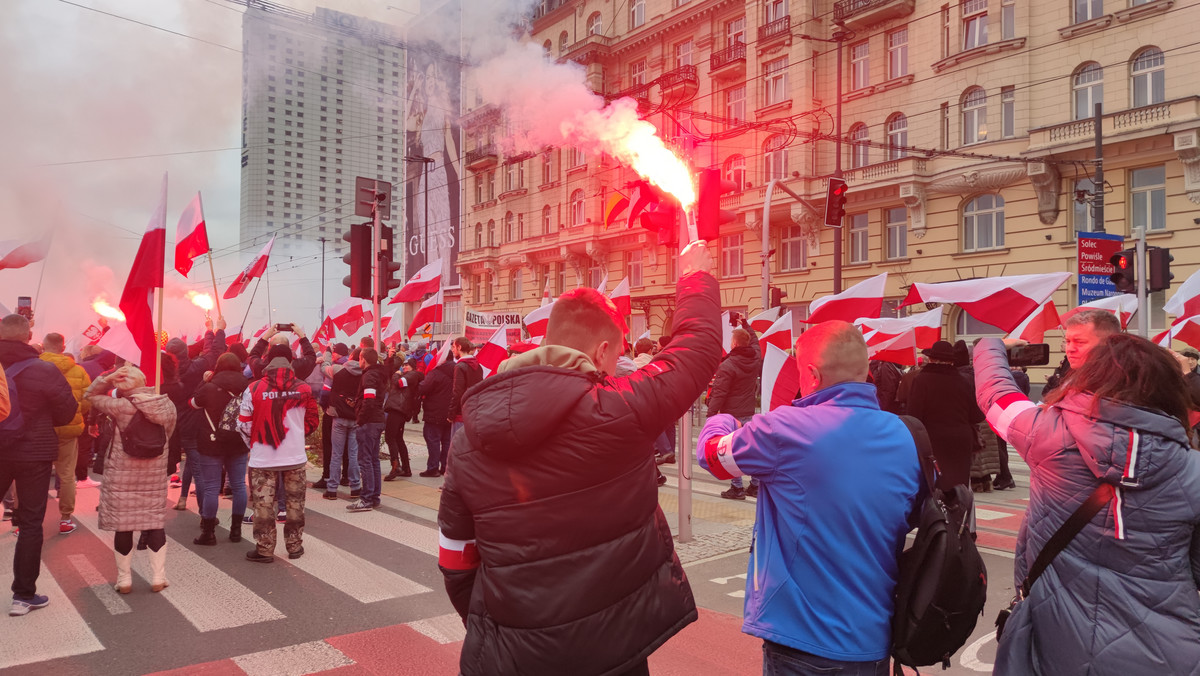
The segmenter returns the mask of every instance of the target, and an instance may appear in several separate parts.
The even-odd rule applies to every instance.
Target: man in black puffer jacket
[[[467,625],[460,660],[463,675],[648,674],[647,656],[698,616],[690,587],[673,549],[670,528],[657,502],[653,439],[693,403],[716,368],[720,353],[718,285],[709,272],[712,258],[701,242],[681,253],[673,342],[645,367],[624,378],[611,378],[622,345],[618,313],[611,301],[588,287],[566,293],[555,303],[543,346],[503,362],[498,373],[469,390],[464,400],[464,428],[455,435],[439,511],[440,563],[450,600]]]
[[[419,476],[429,478],[441,476],[445,472],[451,437],[451,424],[448,419],[452,400],[452,385],[455,362],[447,356],[446,360],[427,372],[419,386],[419,390],[423,405],[424,422],[423,435],[428,450],[427,467]]]
[[[755,414],[758,390],[758,377],[762,370],[761,348],[755,332],[743,317],[740,329],[733,329],[730,351],[717,369],[708,402],[707,411],[709,417],[722,413],[732,415],[742,423],[747,422]],[[741,476],[733,478],[729,489],[721,493],[722,498],[738,500],[744,500],[746,496],[757,497],[758,481],[752,477],[750,488],[744,489]]]

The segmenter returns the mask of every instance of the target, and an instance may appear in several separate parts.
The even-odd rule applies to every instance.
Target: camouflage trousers
[[[306,487],[306,474],[304,468],[282,471],[250,468],[251,500],[253,511],[253,532],[259,554],[273,556],[277,538],[276,511],[276,476],[282,475],[286,501],[286,521],[284,525],[284,537],[286,550],[291,553],[301,550],[303,529],[305,521],[304,506]]]

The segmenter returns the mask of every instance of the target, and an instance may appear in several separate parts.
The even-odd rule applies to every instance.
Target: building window
[[[1076,232],[1095,232],[1094,210],[1090,201],[1094,188],[1094,181],[1090,178],[1075,179],[1072,197],[1072,235]]]
[[[726,23],[726,28],[727,46],[731,47],[737,44],[745,44],[745,17],[740,17]]]
[[[771,105],[788,100],[789,96],[787,85],[787,74],[788,58],[785,57],[764,63],[765,105]]]
[[[569,37],[567,31],[560,32],[559,45],[559,50],[560,56],[565,55],[568,50],[569,44]]]
[[[963,50],[969,50],[988,44],[988,23],[987,0],[963,0],[962,5],[963,40]]]
[[[600,12],[594,12],[589,18],[587,26],[587,31],[589,35],[602,35],[603,31],[603,26],[602,17]]]
[[[1002,33],[1001,40],[1007,40],[1015,38],[1015,0],[1001,0],[1001,23]]]
[[[951,118],[949,102],[943,102],[940,106],[941,115],[940,116],[940,132],[939,136],[941,149],[949,149],[951,143],[950,124]]]
[[[1011,86],[1001,88],[1002,137],[1003,138],[1013,138],[1015,135],[1015,88]]]
[[[888,57],[888,79],[895,79],[907,75],[907,26],[887,33]]]
[[[726,104],[725,109],[726,117],[731,126],[738,123],[744,122],[746,118],[746,86],[743,85],[726,90],[725,94]]]
[[[906,157],[908,153],[907,148],[908,144],[907,137],[907,118],[901,113],[895,113],[888,118],[886,129],[887,131],[887,138],[889,146],[888,151],[888,160],[895,160]]]
[[[1073,120],[1081,120],[1093,117],[1095,104],[1103,102],[1103,70],[1101,66],[1093,61],[1079,67],[1072,78]]]
[[[903,207],[890,208],[885,211],[886,221],[886,238],[887,244],[886,257],[890,260],[907,258],[907,210]]]
[[[589,270],[589,285],[593,288],[599,289],[600,284],[605,278],[607,271],[607,261],[602,259],[600,260],[593,260],[593,264]],[[601,293],[608,293],[605,288]]]
[[[626,273],[631,287],[641,287],[644,285],[643,272],[643,254],[641,249],[627,252],[626,257]]]
[[[1100,17],[1103,13],[1103,0],[1074,0],[1073,7],[1073,23],[1080,23]]]
[[[496,173],[494,170],[487,173],[487,196],[488,200],[494,200],[496,197]]]
[[[675,62],[676,68],[693,65],[693,40],[689,40],[676,44],[674,49],[675,55]]]
[[[721,237],[721,277],[739,277],[744,275],[743,235],[739,233]]]
[[[548,58],[552,55],[552,43],[550,40],[546,40],[543,45],[544,56]]]
[[[852,126],[849,132],[850,150],[850,164],[852,168],[857,168],[865,166],[869,163],[869,133],[865,124],[859,123]]]
[[[766,17],[768,23],[783,19],[786,16],[788,16],[788,7],[787,0],[766,0]]]
[[[511,284],[510,291],[510,300],[520,300],[523,296],[523,269],[517,268],[512,270],[510,280]]]
[[[781,241],[782,257],[780,261],[781,272],[798,271],[807,269],[807,259],[808,251],[807,242],[802,230],[799,226],[791,225],[784,229],[781,234]]]
[[[568,287],[568,269],[566,263],[559,263],[557,270],[557,287],[555,295],[560,295],[566,291]]]
[[[641,59],[630,64],[630,68],[631,86],[639,86],[646,84],[646,77],[647,67],[645,59]]]
[[[783,136],[771,136],[764,144],[764,163],[766,180],[785,179],[788,171],[787,152]]]
[[[515,190],[519,187],[518,180],[518,165],[521,163],[511,163],[505,166],[505,192]]]
[[[516,241],[522,240],[525,236],[524,217],[524,213],[517,213],[516,234]]]
[[[869,262],[869,221],[868,214],[862,213],[849,216],[849,244],[848,251],[850,264],[863,263]]]
[[[967,252],[984,250],[1004,247],[1004,199],[999,195],[980,195],[969,201],[963,208],[963,225],[964,229],[963,250]]]
[[[951,50],[951,15],[949,5],[943,5],[940,10],[941,26],[941,56],[944,58],[950,56]]]
[[[1156,48],[1151,47],[1143,50],[1137,54],[1132,63],[1132,73],[1133,107],[1140,107],[1160,103],[1165,100],[1165,59],[1163,53]]]
[[[963,145],[969,145],[987,140],[986,113],[987,96],[984,90],[978,86],[970,89],[964,94],[961,105],[962,113]]]
[[[630,5],[630,29],[642,26],[645,22],[645,0],[631,0]]]
[[[515,225],[515,220],[513,212],[506,212],[504,223],[504,242],[510,243],[516,241],[514,229]]]
[[[545,205],[542,210],[542,234],[547,235],[551,234],[552,230],[552,211],[550,205]]]
[[[1131,170],[1130,179],[1131,224],[1133,228],[1144,227],[1147,232],[1166,230],[1166,220],[1165,165]]]
[[[571,194],[570,203],[570,211],[571,215],[570,224],[573,226],[583,225],[586,220],[585,203],[583,190],[576,190]]]
[[[736,154],[729,157],[724,164],[724,179],[733,182],[736,186],[735,191],[739,192],[745,188],[747,184],[746,177],[746,164],[744,156]]]
[[[496,225],[494,219],[488,221],[487,228],[487,247],[493,247],[496,245]]]
[[[542,184],[545,185],[552,183],[555,179],[555,175],[553,163],[553,151],[547,151],[543,154],[542,173]]]
[[[851,46],[851,89],[856,90],[868,87],[870,83],[869,79],[869,42],[865,41]]]

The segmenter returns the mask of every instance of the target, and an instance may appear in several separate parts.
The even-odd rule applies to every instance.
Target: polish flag
[[[260,339],[265,332],[269,329],[270,326],[269,323],[263,326],[253,334],[252,339],[256,340]]]
[[[863,318],[854,323],[863,328],[868,347],[886,342],[906,333],[913,333],[915,346],[918,350],[928,348],[941,338],[941,329],[944,310],[943,306],[939,306],[932,310],[903,318]]]
[[[651,337],[651,333],[649,329],[642,334],[638,337],[638,340],[646,339],[650,339]]]
[[[326,316],[313,336],[313,340],[319,343],[327,345],[333,341],[336,335],[335,331],[336,327],[331,317]]]
[[[348,335],[352,334],[371,321],[364,310],[363,303],[360,299],[349,297],[336,304],[329,312],[328,317],[333,325]]]
[[[140,351],[139,359],[131,360],[138,363],[146,378],[146,384],[151,387],[159,382],[159,343],[157,339],[154,314],[154,290],[163,287],[165,263],[165,225],[167,190],[167,177],[164,173],[160,194],[160,199],[143,237],[129,273],[118,307],[125,316],[124,326]]]
[[[630,287],[628,277],[626,277],[617,286],[609,297],[617,307],[618,312],[621,317],[629,316],[631,313],[631,304]]]
[[[908,331],[868,345],[868,358],[872,360],[889,362],[902,365],[916,365],[917,361],[916,331]]]
[[[442,258],[429,263],[416,272],[396,294],[389,304],[420,301],[427,294],[439,291],[443,263]]]
[[[764,355],[767,350],[767,345],[772,345],[785,351],[791,348],[793,343],[792,337],[793,319],[790,310],[777,319],[759,338],[760,347]]]
[[[1060,327],[1061,321],[1053,300],[1048,300],[1041,308],[1030,315],[1019,325],[1009,333],[1009,338],[1018,338],[1031,343],[1043,343],[1045,332]]]
[[[210,251],[200,193],[198,192],[192,201],[183,212],[177,225],[175,252],[175,269],[186,278],[191,270],[195,258]]]
[[[443,292],[439,289],[436,294],[422,303],[415,314],[411,323],[408,329],[407,335],[410,339],[415,334],[418,328],[429,322],[441,322],[443,319]]]
[[[830,320],[843,320],[851,323],[860,318],[878,318],[881,312],[887,277],[886,272],[861,282],[836,295],[826,296],[813,301],[810,305],[809,317],[804,322],[814,324]]]
[[[1139,306],[1136,294],[1121,294],[1116,296],[1108,297],[1082,304],[1062,315],[1060,320],[1064,323],[1072,316],[1078,312],[1088,309],[1101,309],[1110,311],[1117,315],[1120,320],[1122,329],[1126,328],[1133,315],[1137,312]]]
[[[1185,318],[1200,315],[1200,269],[1187,278],[1174,294],[1163,306],[1164,311],[1179,318]]]
[[[761,381],[761,400],[767,412],[782,406],[788,405],[798,396],[799,384],[799,370],[795,359],[773,344],[767,344],[763,356],[763,367]]]
[[[394,310],[387,315],[386,314],[381,322],[381,341],[385,344],[397,343],[401,341],[403,334],[403,324],[395,316],[396,310]]]
[[[545,336],[554,301],[544,305],[533,311],[524,317],[523,321],[531,338],[540,338]]]
[[[1166,331],[1155,336],[1152,341],[1163,347],[1170,348],[1173,340],[1178,340],[1192,347],[1200,349],[1200,316],[1192,316],[1178,320]]]
[[[429,364],[426,370],[426,372],[430,371],[439,365],[451,358],[451,346],[453,341],[449,340],[445,340],[440,350],[435,355],[433,360]]]
[[[476,354],[476,358],[483,370],[483,374],[485,378],[495,373],[500,363],[508,358],[507,329],[502,326],[496,330],[488,340],[480,346]]]
[[[228,327],[225,332],[226,338],[226,346],[229,347],[236,343],[242,342],[243,338],[242,333],[242,326]]]
[[[917,303],[955,303],[975,319],[1005,331],[1012,331],[1029,315],[1040,308],[1071,275],[1066,272],[994,277],[954,282],[934,283],[914,283],[901,306]]]
[[[116,321],[111,324],[109,330],[95,343],[98,347],[107,350],[131,363],[140,364],[142,357],[142,350],[124,322]],[[148,380],[152,371],[146,371],[145,373]]]
[[[223,295],[223,299],[231,299],[237,297],[248,287],[251,280],[262,276],[266,269],[275,237],[273,236],[256,257],[238,276]]]
[[[0,241],[0,269],[17,269],[45,259],[48,254],[51,242],[50,236],[46,235],[40,239],[30,242],[22,242],[18,240],[8,240]]]
[[[758,314],[750,318],[748,321],[751,327],[756,333],[761,334],[769,329],[779,319],[782,307],[773,307]]]
[[[732,332],[734,328],[730,322],[731,314],[728,310],[721,314],[720,318],[722,331],[722,345],[723,355],[729,353],[732,348]]]
[[[550,279],[547,277],[541,301],[541,306],[545,306],[551,304],[553,300],[551,293]]]
[[[607,294],[608,272],[607,274],[607,270],[603,275],[602,279],[596,288],[599,293],[603,295]]]

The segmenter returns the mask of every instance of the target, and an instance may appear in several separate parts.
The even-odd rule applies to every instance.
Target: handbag
[[[1017,590],[1017,594],[1008,607],[1000,610],[995,622],[997,628],[996,639],[999,644],[1006,623],[1019,604],[1028,596],[1033,585],[1049,566],[1057,555],[1067,546],[1082,529],[1112,498],[1115,490],[1112,484],[1101,483],[1051,537],[1036,558],[1033,565]]]

